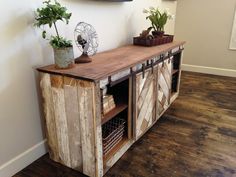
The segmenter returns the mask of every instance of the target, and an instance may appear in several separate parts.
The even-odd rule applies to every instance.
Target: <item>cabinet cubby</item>
[[[172,75],[171,90],[171,95],[173,95],[178,92],[179,78],[180,72],[181,58],[182,52],[180,51],[176,53],[173,55],[172,64],[173,62],[172,67],[173,65],[172,71]]]
[[[118,150],[128,141],[128,134],[129,130],[131,127],[129,124],[129,88],[130,90],[129,85],[130,79],[128,78],[114,85],[107,84],[106,89],[106,94],[111,95],[112,95],[114,99],[115,107],[107,113],[103,114],[102,121],[102,134],[103,154],[104,162],[105,162],[115,155]],[[100,93],[103,93],[102,89]]]

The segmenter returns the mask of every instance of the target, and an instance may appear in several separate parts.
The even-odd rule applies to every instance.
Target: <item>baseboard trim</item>
[[[228,69],[217,68],[211,67],[200,66],[194,65],[182,64],[182,70],[187,71],[189,71],[203,73],[217,75],[223,76],[236,77],[236,70]]]
[[[19,155],[7,162],[1,166],[0,167],[0,177],[10,177],[12,176],[30,164],[36,160],[47,152],[46,145],[46,140],[43,140],[43,141],[35,145]]]

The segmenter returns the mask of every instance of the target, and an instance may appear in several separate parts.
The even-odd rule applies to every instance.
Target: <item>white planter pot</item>
[[[56,48],[52,49],[54,50],[54,57],[55,63],[57,68],[64,69],[72,67],[74,63],[74,58],[73,47],[69,47],[65,48],[61,48],[57,49]]]

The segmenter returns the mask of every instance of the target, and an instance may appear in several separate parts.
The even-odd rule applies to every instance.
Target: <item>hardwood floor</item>
[[[236,79],[224,77],[201,74],[196,73],[184,72],[182,76],[180,96],[173,104],[164,116],[137,142],[131,147],[128,151],[108,172],[105,176],[108,177],[204,177],[236,177]],[[13,177],[84,177],[84,175],[49,160],[47,154],[17,174]]]

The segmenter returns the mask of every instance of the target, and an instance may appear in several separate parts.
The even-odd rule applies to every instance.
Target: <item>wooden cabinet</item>
[[[54,65],[38,68],[40,72],[40,84],[44,101],[43,103],[45,116],[47,141],[49,149],[50,158],[57,162],[79,171],[91,177],[102,177],[117,161],[128,149],[139,138],[151,127],[177,97],[179,90],[179,82],[181,74],[181,54],[184,42],[175,42],[154,47],[127,46],[98,54],[92,57],[94,62],[83,64],[77,64],[72,68],[65,70],[57,70]],[[108,104],[104,103],[105,99],[109,101]],[[106,111],[103,110],[106,105]]]

